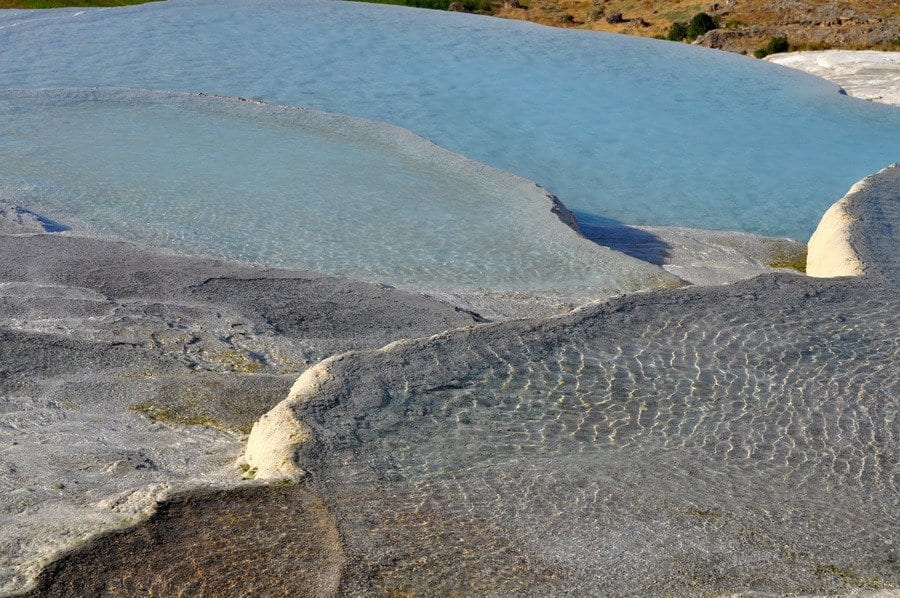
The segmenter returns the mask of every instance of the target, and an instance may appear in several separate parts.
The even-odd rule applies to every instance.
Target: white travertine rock
[[[843,50],[827,50],[784,53],[767,56],[765,60],[788,67],[804,71],[840,85],[850,96],[896,106],[900,106],[900,52],[861,51]]]
[[[287,398],[261,417],[253,424],[244,455],[246,464],[258,479],[299,479],[305,473],[296,465],[295,456],[296,449],[311,437],[311,432],[307,426],[294,415],[292,405],[314,396],[322,382],[329,378],[328,365],[341,356],[334,356],[323,361],[305,371],[297,380],[292,387]]]
[[[846,197],[834,204],[828,209],[808,242],[807,275],[818,277],[858,276],[863,274],[863,265],[851,244],[852,226],[854,219],[846,210]]]
[[[807,275],[817,277],[856,276],[867,274],[878,274],[890,277],[896,276],[898,269],[898,245],[897,232],[893,225],[900,200],[900,163],[896,163],[854,184],[846,195],[828,209],[808,242]]]

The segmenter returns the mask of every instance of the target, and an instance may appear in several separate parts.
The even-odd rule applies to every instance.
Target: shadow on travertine
[[[602,244],[632,257],[660,266],[665,264],[672,246],[660,237],[638,227],[630,226],[610,220],[599,224],[580,224],[581,233],[596,243]]]
[[[794,269],[805,263],[806,246],[793,240],[765,237],[744,232],[706,230],[678,227],[642,226],[626,225],[610,220],[599,222],[595,217],[589,224],[581,223],[581,232],[593,241],[630,256],[659,266],[690,284],[705,285],[725,284],[786,268]]]

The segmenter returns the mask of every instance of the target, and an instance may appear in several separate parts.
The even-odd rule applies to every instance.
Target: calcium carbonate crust
[[[885,277],[894,281],[900,280],[900,257],[897,249],[900,244],[900,232],[896,227],[900,197],[900,163],[895,163],[855,184],[846,195],[828,209],[808,242],[807,273],[815,277],[827,277],[868,275]]]
[[[804,51],[774,54],[765,58],[766,61],[809,73],[840,85],[844,93],[854,97],[900,107],[900,52],[839,50],[826,50],[824,51]]]
[[[402,356],[402,352],[414,350],[418,344],[452,343],[467,334],[468,327],[429,337],[396,341],[376,350],[349,352],[330,357],[308,369],[296,380],[287,397],[253,423],[241,461],[242,467],[260,480],[298,480],[305,475],[297,455],[313,438],[311,429],[297,414],[300,405],[320,396],[324,387],[344,384],[332,373],[335,366],[356,360],[366,361],[374,355]],[[854,186],[836,210],[838,224],[827,224],[835,219],[827,214],[823,219],[826,242],[809,241],[813,273],[822,271],[821,264],[833,259],[830,239],[836,235],[838,246],[842,240],[859,266],[855,274],[896,276],[896,262],[889,250],[897,245],[891,229],[895,214],[900,167],[896,164]],[[548,222],[561,235],[571,235],[572,242],[591,243],[582,237],[574,217],[556,198],[535,184],[510,174],[495,170],[446,151],[405,130],[364,120],[295,108],[274,106],[251,99],[212,97],[217,109],[228,112],[246,105],[295,121],[298,113],[323,127],[351,135],[363,134],[394,146],[399,145],[413,154],[431,156],[436,160],[446,160],[468,176],[504,177],[508,184],[518,186],[525,195],[540,200],[524,202],[521,209],[537,210],[546,217],[555,214]],[[66,90],[54,92],[53,100],[72,101],[71,94],[82,100],[92,98],[132,102],[139,99],[180,103],[191,110],[198,98],[209,98],[201,94],[123,90]],[[40,245],[50,238],[36,231],[41,223],[21,210],[11,210],[17,220],[10,226],[21,227],[21,241]],[[651,293],[642,298],[626,299],[622,302],[650,305],[658,294]],[[234,449],[234,437],[221,437],[223,455]],[[202,285],[215,287],[216,278],[207,278],[190,291],[197,292]],[[98,251],[113,253],[123,248],[102,246],[96,240]],[[663,272],[661,279],[673,286],[681,281]],[[230,477],[223,468],[215,473],[218,484]],[[64,244],[95,243],[64,236]],[[537,325],[549,325],[560,318],[575,317],[570,315],[544,319]],[[441,312],[445,306],[423,305],[421,309]],[[712,297],[717,291],[698,289],[701,296]],[[438,320],[451,320],[458,315],[440,313]],[[202,264],[204,268],[220,269],[224,264]],[[47,101],[46,96],[36,91],[35,100]],[[226,278],[228,284],[240,284],[240,279]],[[84,299],[65,295],[65,302]],[[478,325],[481,330],[503,324]],[[36,563],[31,563],[29,576],[34,574]],[[147,511],[136,509],[128,513],[139,512],[146,517]],[[323,278],[321,285],[336,284]],[[71,281],[52,280],[52,285]],[[650,265],[635,259],[635,264]],[[144,509],[148,501],[139,501]],[[224,465],[220,456],[217,466]],[[597,248],[600,252],[612,250]]]

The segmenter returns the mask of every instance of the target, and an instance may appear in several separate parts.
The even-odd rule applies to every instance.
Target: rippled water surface
[[[896,567],[897,409],[897,297],[886,286],[801,283],[796,279],[765,277],[729,289],[679,292],[620,301],[553,321],[504,325],[454,333],[381,352],[347,357],[329,366],[330,378],[295,412],[314,429],[314,439],[301,450],[300,465],[340,515],[339,526],[365,562],[381,562],[379,582],[386,588],[421,587],[439,592],[527,591],[542,595],[600,587],[611,593],[788,591],[810,592],[889,587],[898,583]]]
[[[776,273],[725,286],[638,293],[560,317],[468,327],[375,350],[344,354],[308,372],[287,412],[301,419],[312,431],[292,456],[304,475],[297,481],[166,500],[147,521],[81,545],[45,569],[35,595],[160,595],[233,592],[338,595],[656,596],[772,594],[849,595],[900,587],[898,563],[898,370],[900,307],[895,287],[872,278],[825,280]],[[263,404],[238,404],[231,398],[206,407],[220,418],[243,417]],[[175,343],[164,350],[180,357]]]
[[[477,16],[330,1],[169,1],[125,9],[29,13],[6,10],[0,17],[0,84],[4,87],[82,86],[122,86],[254,96],[282,104],[301,105],[388,122],[408,128],[452,150],[544,184],[587,223],[610,218],[636,223],[744,230],[805,240],[826,208],[855,181],[897,159],[900,154],[900,110],[839,96],[834,85],[790,70],[745,57],[678,44],[590,32],[564,30]],[[123,213],[123,218],[145,221],[139,212]]]

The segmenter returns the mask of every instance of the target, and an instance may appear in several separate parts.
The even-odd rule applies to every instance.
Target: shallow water
[[[286,591],[304,595],[478,595],[733,595],[742,593],[828,595],[897,588],[898,405],[897,328],[900,309],[896,288],[871,278],[827,280],[776,274],[724,286],[636,294],[556,318],[470,327],[340,357],[292,410],[314,433],[295,455],[304,474],[299,483],[191,494],[164,501],[147,521],[79,545],[43,571],[35,595],[115,595]],[[12,345],[14,381],[46,380],[59,398],[112,405],[131,395],[119,387],[58,386],[59,372],[88,358],[108,373],[123,363],[163,369],[174,394],[204,384],[200,371],[180,374],[166,362],[182,359],[178,344],[156,343],[157,349],[119,349],[101,341],[87,353],[69,338],[57,334]],[[210,325],[187,314],[176,321],[202,323],[204,356],[229,325],[209,311]],[[218,416],[246,414],[264,403],[235,404],[233,386],[227,402],[201,404]],[[8,451],[24,484],[33,484],[19,459],[21,444]],[[65,455],[57,469],[78,460],[77,476],[84,476],[85,454]],[[22,345],[33,355],[56,355],[50,360],[17,358]],[[37,450],[25,464],[33,468],[46,464]],[[212,301],[238,296],[223,286]],[[36,498],[8,493],[11,505]],[[161,450],[150,442],[132,457]],[[239,289],[242,276],[231,279],[231,290]],[[169,309],[185,310],[181,297]]]
[[[45,207],[62,217],[76,218],[105,233],[188,251],[301,268],[432,291],[578,289],[605,294],[675,283],[663,270],[584,240],[552,213],[554,201],[532,182],[467,161],[403,130],[354,119],[231,99],[124,91],[114,92],[70,91],[66,92],[0,92],[0,191],[18,202]]]
[[[563,30],[470,15],[340,2],[170,0],[127,9],[0,14],[0,85],[7,87],[70,86],[122,86],[242,95],[366,117],[403,126],[466,156],[543,183],[587,223],[611,218],[630,223],[734,229],[806,240],[824,210],[855,181],[897,159],[900,154],[900,110],[840,96],[835,85],[784,68],[735,55],[678,44],[590,32]]]
[[[502,324],[409,343],[390,350],[352,355],[332,363],[315,392],[292,408],[315,434],[298,452],[298,465],[335,511],[342,534],[355,556],[378,571],[375,580],[383,589],[426,588],[425,593],[582,593],[601,586],[608,594],[728,593],[746,591],[815,593],[895,587],[897,466],[897,337],[897,297],[890,287],[864,282],[805,281],[799,277],[768,276],[722,288],[647,294],[593,308],[556,320]],[[350,571],[348,578],[372,582]]]

